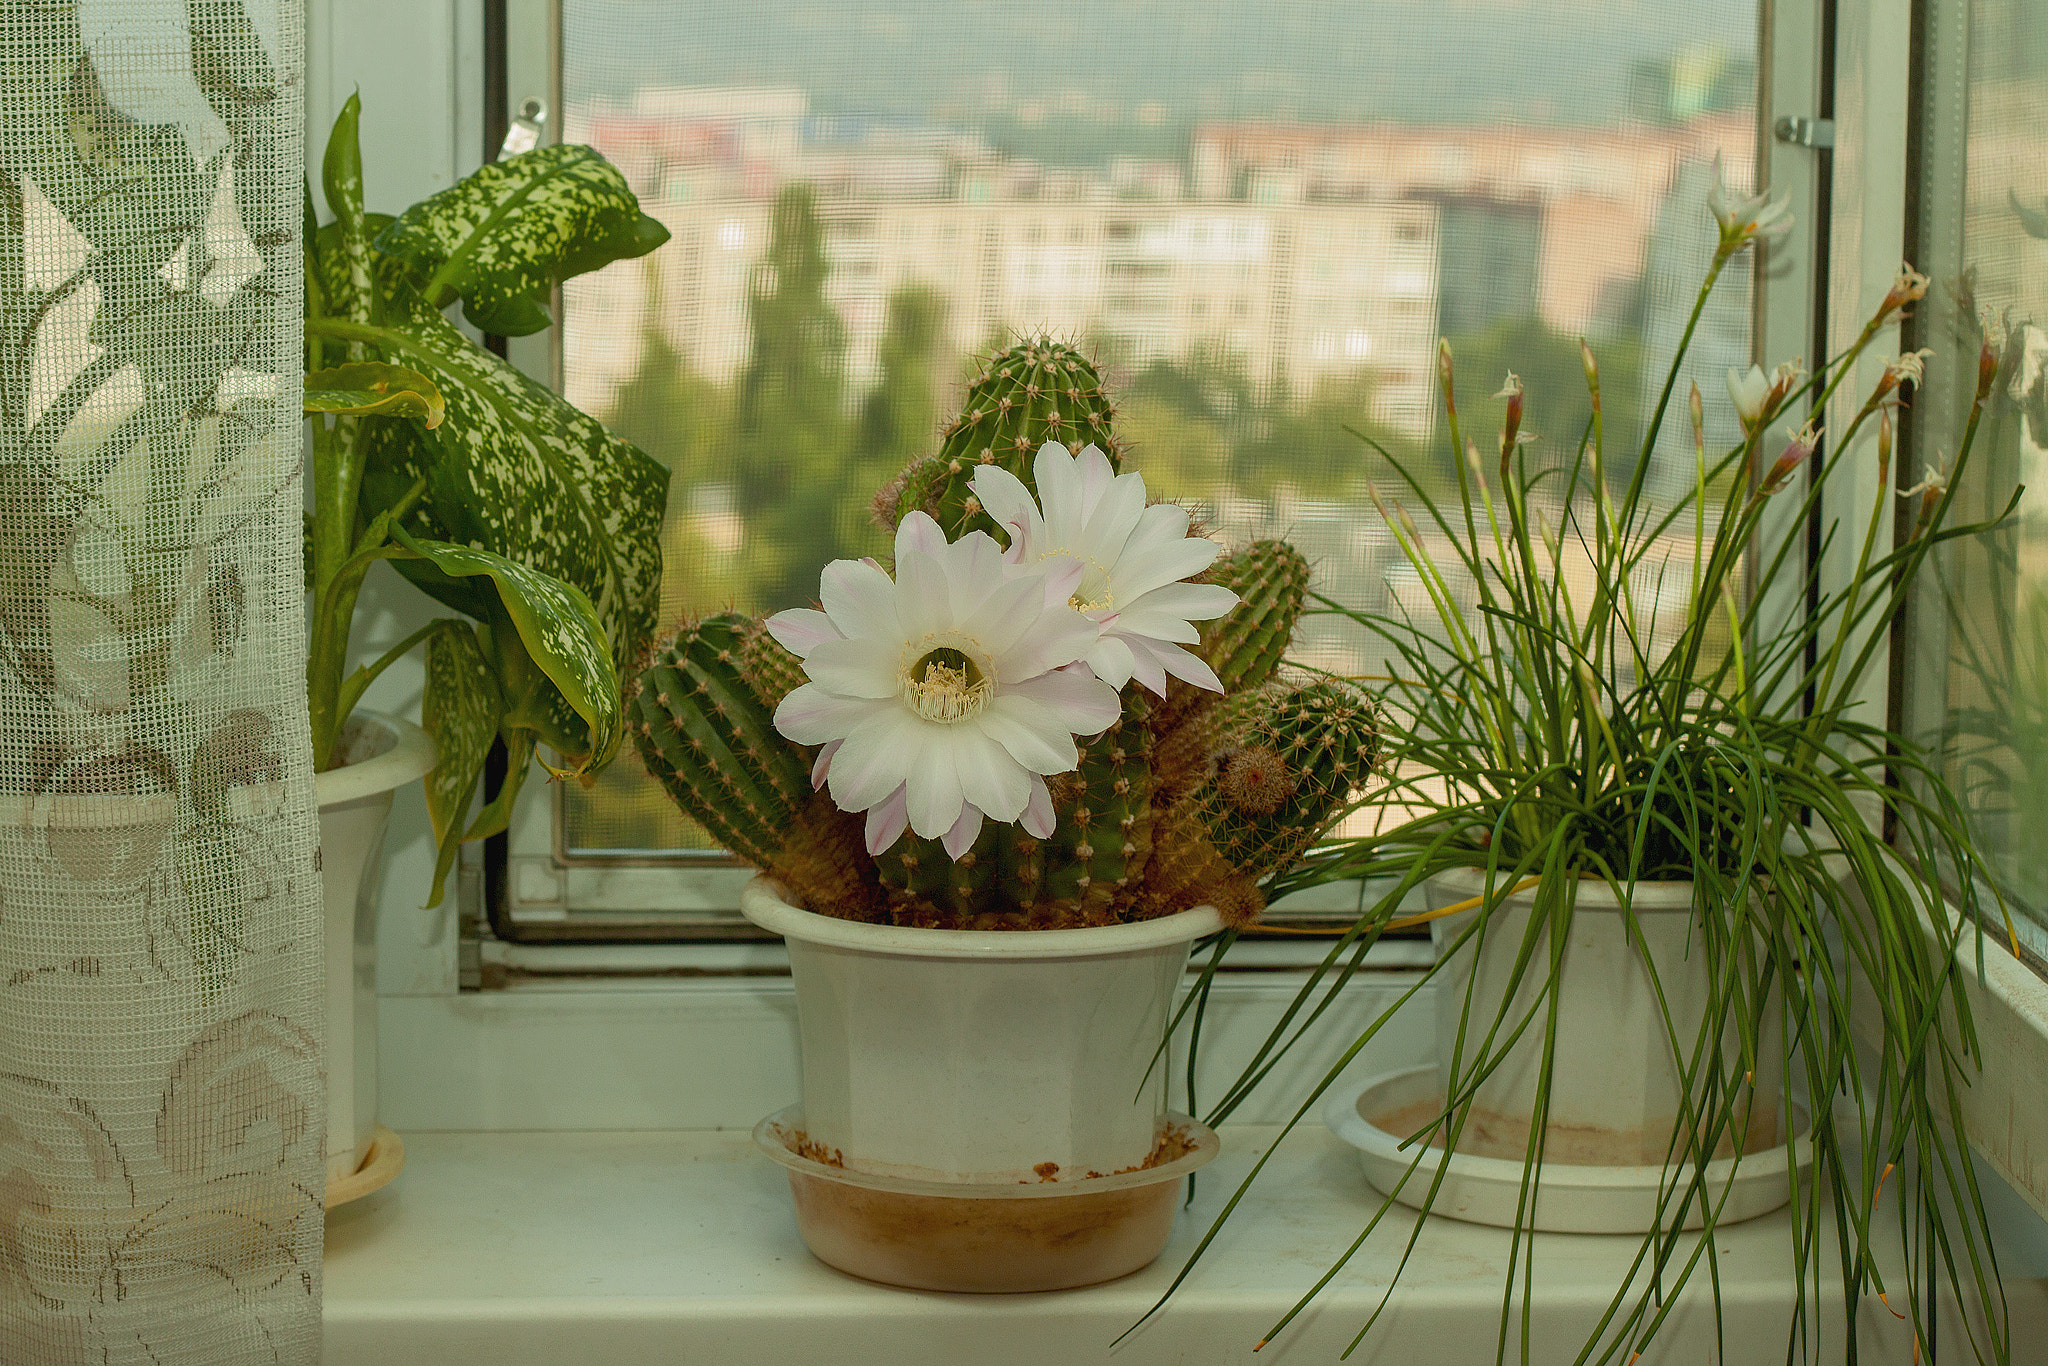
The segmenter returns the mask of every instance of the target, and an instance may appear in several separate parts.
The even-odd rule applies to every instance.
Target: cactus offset
[[[1114,468],[1120,462],[1120,448],[1111,431],[1112,410],[1093,365],[1077,351],[1051,339],[1039,339],[1013,346],[994,357],[969,389],[963,414],[945,429],[939,454],[914,463],[898,476],[891,526],[914,509],[929,513],[951,540],[976,529],[996,534],[995,522],[984,513],[969,486],[976,466],[995,463],[1018,477],[1035,494],[1034,460],[1040,447],[1051,440],[1077,450],[1092,443],[1104,452]]]
[[[739,640],[736,651],[739,673],[755,696],[772,711],[787,694],[806,681],[807,677],[800,659],[774,639],[763,622],[747,619],[739,629]]]
[[[1209,571],[1208,580],[1237,592],[1241,602],[1228,615],[1203,625],[1201,651],[1230,695],[1261,687],[1278,667],[1304,606],[1309,578],[1309,564],[1299,551],[1283,541],[1261,540],[1219,560]]]
[[[1257,885],[1301,856],[1371,771],[1378,754],[1377,716],[1370,700],[1351,685],[1328,679],[1275,680],[1260,692],[1231,698],[1218,708],[1216,760],[1207,781],[1163,816],[1145,887],[1147,915],[1161,915],[1209,900],[1234,924],[1248,924],[1264,907]]]
[[[684,624],[642,670],[632,702],[634,739],[649,773],[661,782],[682,811],[702,825],[725,848],[781,880],[806,903],[853,919],[872,915],[876,897],[860,841],[860,822],[812,793],[807,754],[774,730],[771,705],[752,689],[741,671],[744,644],[755,625],[736,613],[724,613]]]

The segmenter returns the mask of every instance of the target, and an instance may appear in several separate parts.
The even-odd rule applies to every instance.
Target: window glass
[[[1715,242],[1704,204],[1717,154],[1733,187],[1747,189],[1754,166],[1757,0],[1705,0],[1688,6],[1409,0],[1092,0],[1088,3],[766,0],[743,6],[562,0],[565,136],[600,146],[674,235],[659,253],[575,281],[566,291],[562,357],[566,391],[675,470],[666,528],[666,611],[770,610],[811,600],[824,561],[886,548],[868,517],[869,494],[911,457],[929,452],[979,353],[1043,329],[1092,348],[1121,404],[1118,427],[1155,492],[1189,501],[1226,542],[1284,533],[1310,556],[1324,591],[1369,608],[1391,608],[1404,589],[1400,555],[1363,493],[1377,462],[1346,426],[1408,451],[1436,440],[1435,339],[1451,337],[1468,421],[1498,422],[1493,393],[1511,362],[1530,386],[1525,428],[1570,447],[1587,417],[1577,338],[1601,353],[1610,439],[1635,434]],[[561,791],[560,841],[570,857],[699,849],[704,843],[628,760],[588,791]],[[1718,295],[1693,358],[1702,377],[1751,359],[1746,255]],[[1296,654],[1353,675],[1381,667],[1364,638],[1317,618],[1303,627]],[[1690,482],[1691,441],[1678,422],[1653,457]]]
[[[1933,588],[1915,608],[1909,702],[1912,718],[1945,749],[1952,784],[1969,812],[1975,835],[2023,916],[2048,925],[2048,563],[2048,225],[2048,10],[2031,0],[1947,0],[1931,9],[1921,185],[1923,254],[1933,282],[1913,344],[1935,351],[1914,414],[1914,442],[1923,467],[1904,473],[1914,483],[1950,461],[1976,385],[1980,342],[1987,334],[2002,359],[1957,496],[1957,512],[1971,520],[1993,514],[2023,485],[2015,517],[2005,530],[1953,547]]]

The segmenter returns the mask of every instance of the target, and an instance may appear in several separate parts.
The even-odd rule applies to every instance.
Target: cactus
[[[772,712],[787,694],[807,680],[801,660],[775,640],[761,621],[743,619],[736,653],[739,673],[755,697]]]
[[[1309,565],[1300,552],[1283,541],[1260,540],[1218,561],[1209,572],[1209,580],[1237,592],[1241,602],[1227,616],[1204,625],[1201,651],[1230,695],[1262,687],[1278,666],[1304,606],[1309,578]]]
[[[913,463],[894,480],[894,507],[883,510],[889,527],[913,510],[927,511],[951,539],[973,530],[997,531],[968,486],[976,466],[995,463],[1016,476],[1036,494],[1033,461],[1044,442],[1056,441],[1076,449],[1093,443],[1117,466],[1121,450],[1111,431],[1112,410],[1093,365],[1073,348],[1045,338],[1015,346],[994,357],[970,387],[962,415],[945,429],[939,454]]]
[[[1297,860],[1369,774],[1378,754],[1377,714],[1369,698],[1349,684],[1311,676],[1301,680],[1276,679],[1261,692],[1230,698],[1217,709],[1215,763],[1205,783],[1164,815],[1145,886],[1146,914],[1167,914],[1205,901],[1216,904],[1231,924],[1248,924],[1264,908],[1257,884]]]
[[[632,702],[633,734],[644,763],[686,815],[697,821],[725,848],[784,882],[804,903],[827,913],[865,919],[874,914],[878,895],[861,845],[860,822],[812,791],[807,755],[773,729],[771,704],[750,685],[741,665],[755,636],[780,650],[759,626],[737,613],[724,613],[685,623],[642,669]]]
[[[823,913],[917,926],[1024,930],[1104,925],[1215,903],[1233,925],[1249,924],[1265,906],[1260,884],[1298,859],[1367,775],[1377,755],[1376,716],[1366,695],[1340,680],[1277,671],[1305,599],[1310,568],[1298,551],[1280,541],[1260,541],[1218,561],[1202,578],[1232,588],[1243,600],[1229,615],[1204,627],[1198,648],[1225,687],[1222,697],[1171,679],[1164,699],[1127,685],[1118,722],[1081,746],[1078,768],[1048,780],[1056,820],[1050,836],[1037,840],[1015,824],[989,821],[961,859],[908,831],[877,857],[865,853],[862,818],[841,812],[809,779],[815,754],[783,739],[772,726],[774,708],[805,679],[803,664],[757,622],[729,612],[689,624],[653,659],[633,696],[636,740],[648,766],[682,808],[731,850],[780,879],[804,905]],[[1036,452],[1047,440],[1100,447],[1115,466],[1120,454],[1095,369],[1068,346],[1036,339],[995,356],[976,380],[938,455],[911,465],[875,496],[878,519],[893,525],[913,509],[930,513],[950,538],[993,527],[968,485],[979,464],[998,463],[1034,489]]]
[[[1051,835],[1040,841],[1013,824],[988,823],[962,859],[951,861],[938,841],[906,835],[876,860],[897,923],[975,928],[1067,928],[1116,923],[1128,917],[1151,847],[1151,743],[1143,694],[1133,691],[1118,722],[1082,746],[1078,769],[1050,780],[1057,822]]]

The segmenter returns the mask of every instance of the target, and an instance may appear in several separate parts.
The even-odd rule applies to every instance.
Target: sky
[[[1173,123],[1197,117],[1389,118],[1411,122],[1600,122],[1621,111],[1631,63],[1706,42],[1744,60],[1754,56],[1757,0],[1191,0],[760,0],[715,5],[696,0],[564,0],[565,82],[569,98],[628,95],[637,85],[802,86],[821,113],[858,109],[945,122],[1032,102],[1102,111],[1130,120],[1148,103]]]

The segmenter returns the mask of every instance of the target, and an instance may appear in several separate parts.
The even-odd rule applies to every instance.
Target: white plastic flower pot
[[[786,939],[797,993],[801,1049],[803,1123],[809,1151],[828,1152],[850,1170],[923,1181],[989,1183],[1072,1179],[1121,1172],[1147,1163],[1166,1119],[1166,1062],[1158,1056],[1193,940],[1222,928],[1215,909],[1204,907],[1149,921],[1105,927],[1046,931],[964,931],[893,927],[830,918],[790,906],[769,880],[757,878],[743,891],[741,908],[750,920]]]
[[[1582,881],[1561,962],[1545,1163],[1630,1167],[1664,1164],[1683,1103],[1684,1070],[1711,1005],[1712,979],[1693,909],[1692,882],[1645,882],[1633,888],[1634,930],[1606,883]],[[1469,943],[1439,968],[1435,993],[1438,1069],[1450,1069],[1462,1015],[1467,1023],[1463,1068],[1501,1008],[1538,890],[1534,886],[1510,896],[1494,911],[1482,943]],[[1477,1156],[1523,1159],[1542,1067],[1544,1016],[1539,989],[1551,970],[1546,930],[1519,985],[1500,1039],[1534,1006],[1537,1018],[1478,1092],[1458,1148]],[[1749,1113],[1742,1151],[1758,1153],[1781,1142],[1781,1036],[1774,1023],[1761,1030],[1753,1082],[1759,1101]],[[1425,891],[1433,910],[1481,895],[1486,877],[1478,870],[1456,870],[1431,879]],[[1476,908],[1432,921],[1432,937],[1441,956],[1478,914]],[[1731,1026],[1722,1051],[1724,1074],[1740,1076],[1739,1049]],[[1674,1030],[1684,1054],[1671,1047]]]
[[[383,843],[394,791],[430,771],[436,758],[432,741],[419,727],[394,717],[357,710],[345,726],[342,764],[316,776],[320,831],[320,861],[324,898],[328,1098],[327,1179],[330,1187],[359,1171],[367,1160],[375,1133],[377,1104],[376,925],[384,862]]]

